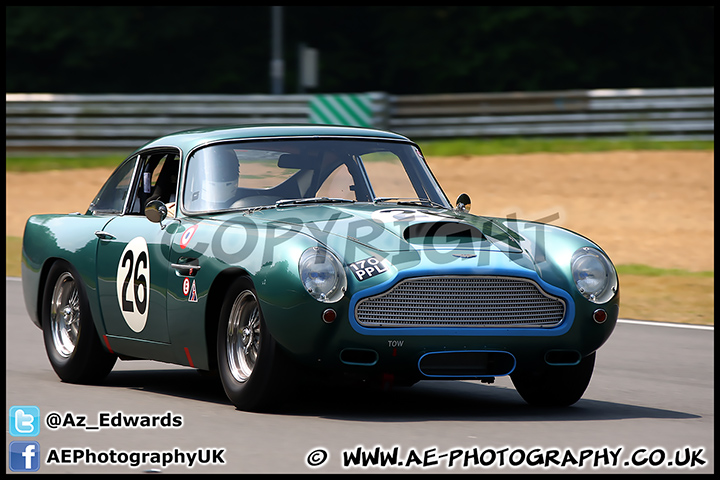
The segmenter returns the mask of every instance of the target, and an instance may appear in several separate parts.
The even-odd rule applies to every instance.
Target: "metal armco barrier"
[[[520,136],[527,137],[591,137],[595,136],[614,137],[631,134],[671,140],[712,140],[714,136],[714,88],[676,89],[603,89],[584,91],[558,91],[552,92],[402,96],[396,97],[388,128],[415,138]]]
[[[485,93],[424,95],[392,95],[381,92],[323,95],[132,95],[6,94],[6,151],[35,149],[100,150],[133,149],[158,136],[181,130],[240,124],[305,123],[324,123],[374,127],[391,130],[418,140],[445,138],[489,138],[509,136],[536,137],[614,137],[636,135],[673,140],[714,140],[714,88],[678,88],[674,89],[611,89],[534,92]]]

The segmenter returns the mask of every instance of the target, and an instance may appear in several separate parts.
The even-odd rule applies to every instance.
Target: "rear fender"
[[[112,217],[73,214],[71,215],[41,215],[31,216],[27,221],[23,237],[21,271],[25,304],[30,318],[36,326],[41,327],[40,313],[43,293],[48,272],[54,262],[61,259],[72,265],[78,273],[87,293],[92,316],[99,333],[104,331],[100,317],[97,290],[96,255],[98,238],[94,232],[102,229]]]

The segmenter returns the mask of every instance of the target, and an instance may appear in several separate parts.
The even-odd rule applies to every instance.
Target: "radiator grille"
[[[360,300],[355,307],[355,316],[359,324],[368,327],[498,327],[555,326],[562,322],[565,312],[565,302],[542,291],[538,285],[530,280],[518,278],[478,276],[439,276],[405,279],[384,293]]]

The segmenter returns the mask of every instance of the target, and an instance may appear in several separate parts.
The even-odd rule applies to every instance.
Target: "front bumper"
[[[573,365],[599,348],[609,337],[617,321],[619,293],[608,304],[599,305],[590,303],[581,296],[549,284],[530,271],[485,271],[480,275],[475,271],[453,271],[451,276],[467,276],[488,278],[507,277],[537,286],[542,295],[561,302],[564,308],[561,321],[548,324],[509,324],[499,321],[492,325],[453,324],[425,325],[414,322],[409,326],[391,322],[386,326],[380,322],[373,325],[358,318],[358,306],[364,300],[383,295],[405,280],[410,280],[429,276],[441,278],[436,272],[415,270],[399,272],[391,278],[367,288],[356,290],[354,294],[335,304],[310,303],[290,309],[280,309],[269,304],[263,305],[263,311],[279,344],[303,365],[323,370],[370,376],[388,374],[413,381],[420,379],[484,378],[508,375],[517,370],[528,370],[544,364],[557,365]],[[322,314],[329,307],[335,309],[336,317],[332,323],[323,322]],[[607,313],[605,320],[599,324],[592,316],[599,307]]]

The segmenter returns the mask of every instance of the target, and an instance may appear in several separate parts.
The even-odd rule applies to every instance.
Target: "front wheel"
[[[228,292],[220,314],[217,338],[217,350],[218,370],[225,392],[234,405],[241,410],[256,411],[270,409],[279,403],[281,390],[285,383],[289,367],[284,355],[267,329],[256,294],[249,279],[241,278],[233,283]]]
[[[581,360],[579,364],[575,365],[552,366],[546,365],[536,370],[518,372],[511,374],[512,381],[517,391],[528,404],[536,406],[555,407],[569,406],[577,402],[582,396],[589,384],[593,372],[596,354],[594,352]]]
[[[43,297],[42,312],[42,324],[45,347],[50,362],[57,375],[65,382],[87,384],[97,383],[106,377],[116,362],[116,356],[107,351],[102,345],[91,316],[86,294],[78,273],[66,262],[58,261],[51,268],[48,275]]]

